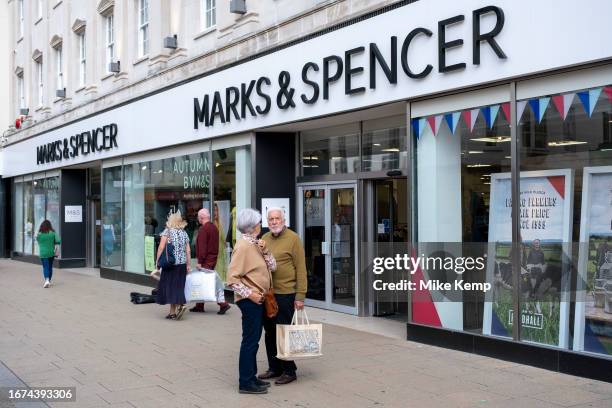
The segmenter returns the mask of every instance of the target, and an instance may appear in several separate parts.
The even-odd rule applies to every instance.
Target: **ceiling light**
[[[484,177],[491,177],[491,174],[483,174],[485,175],[481,175]]]
[[[491,167],[491,165],[489,164],[471,164],[466,166],[469,168],[474,168],[487,167]]]
[[[559,140],[561,141],[556,141],[548,142],[548,146],[554,147],[558,147],[574,145],[587,144],[587,142],[585,141],[581,141],[563,140]]]
[[[341,157],[335,156],[330,159],[332,160],[339,160],[343,158]]]
[[[507,159],[511,159],[511,156],[506,156],[503,158]]]
[[[486,142],[495,143],[509,142],[512,138],[509,136],[495,136],[491,137],[486,137],[469,139],[472,141]]]
[[[612,151],[612,148],[603,148],[605,149],[601,149],[599,150],[603,152],[604,151]]]
[[[398,148],[385,148],[387,149],[383,149],[380,151],[385,152],[400,152],[400,149]]]
[[[146,164],[144,167],[143,165],[141,169],[143,170],[146,170],[147,168]]]
[[[218,162],[216,162],[215,165],[215,167],[219,167],[221,164]]]
[[[318,160],[318,156],[305,156],[304,155],[303,160]]]
[[[488,182],[485,182],[482,184],[486,185],[490,185],[492,183]]]
[[[483,151],[468,151],[468,154],[482,154],[485,152]]]
[[[373,146],[381,146],[381,144],[379,143],[373,143]],[[611,122],[612,124],[612,121],[610,121]]]

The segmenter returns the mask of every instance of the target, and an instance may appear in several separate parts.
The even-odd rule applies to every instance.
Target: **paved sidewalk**
[[[129,291],[148,291],[143,287],[63,270],[54,271],[54,287],[43,290],[40,268],[34,265],[0,259],[0,360],[22,381],[30,386],[77,386],[77,403],[48,403],[53,407],[233,407],[407,407],[612,407],[612,385],[489,358],[443,349],[326,324],[324,328],[324,358],[298,362],[298,382],[283,386],[272,386],[269,394],[260,396],[241,395],[237,393],[237,367],[240,338],[240,312],[235,306],[224,316],[216,315],[217,306],[210,304],[206,314],[187,314],[184,321],[165,321],[166,307],[155,305],[132,305],[129,301]],[[263,343],[259,355],[259,370],[266,369]]]

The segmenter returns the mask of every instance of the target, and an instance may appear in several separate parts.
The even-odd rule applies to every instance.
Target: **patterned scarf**
[[[276,270],[276,261],[273,255],[267,250],[261,251],[258,244],[258,240],[255,236],[248,234],[243,233],[241,237],[250,243],[250,244],[254,245],[258,248],[264,259],[266,263],[268,271],[272,272]]]

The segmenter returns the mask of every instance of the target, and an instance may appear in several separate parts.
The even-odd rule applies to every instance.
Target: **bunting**
[[[508,101],[507,103],[503,103],[501,106],[501,108],[504,114],[506,121],[510,122],[511,116],[510,108],[510,104]]]
[[[556,108],[560,115],[563,120],[566,118],[570,107],[571,107],[575,94],[573,93],[569,93],[571,94],[556,95],[552,97],[553,104]]]
[[[452,133],[454,135],[461,116],[461,112],[454,112],[444,115],[444,117],[448,126]]]
[[[605,93],[606,93],[611,104],[612,104],[612,86],[608,86],[604,88]]]
[[[414,118],[416,119],[412,119],[412,128],[414,129],[414,133],[417,139],[417,140],[421,137],[423,132],[425,128],[425,122],[426,124],[425,118]]]
[[[500,105],[493,105],[482,108],[482,112],[487,126],[490,130],[492,128],[500,108]]]
[[[522,100],[517,102],[517,121],[519,121],[520,123],[523,114],[526,107],[527,102],[526,100]]]
[[[528,102],[537,121],[537,123],[541,123],[551,98],[549,97],[544,97],[542,98],[538,98],[529,100]]]
[[[431,129],[434,136],[437,135],[438,131],[439,131],[442,119],[443,119],[443,115],[432,115],[434,116],[427,117],[427,121],[429,124]]]
[[[579,92],[577,93],[578,97],[581,102],[586,113],[591,117],[596,105],[600,95],[603,89],[601,88],[597,88],[586,91]]]
[[[469,110],[463,111],[464,121],[465,119],[466,124],[470,130],[470,132],[473,131],[474,126],[478,116],[480,109],[471,109],[473,110]]]

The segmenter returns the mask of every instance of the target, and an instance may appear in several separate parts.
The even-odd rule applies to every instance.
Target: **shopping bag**
[[[277,358],[289,361],[299,359],[313,358],[322,356],[322,324],[310,324],[305,309],[299,311],[295,311],[290,325],[276,325]],[[301,314],[301,322],[298,316]]]
[[[208,301],[216,301],[217,298],[216,293],[216,284],[217,274],[213,271],[207,272],[203,270],[199,270],[187,274],[185,285],[185,297],[187,302],[199,301],[203,302]]]

